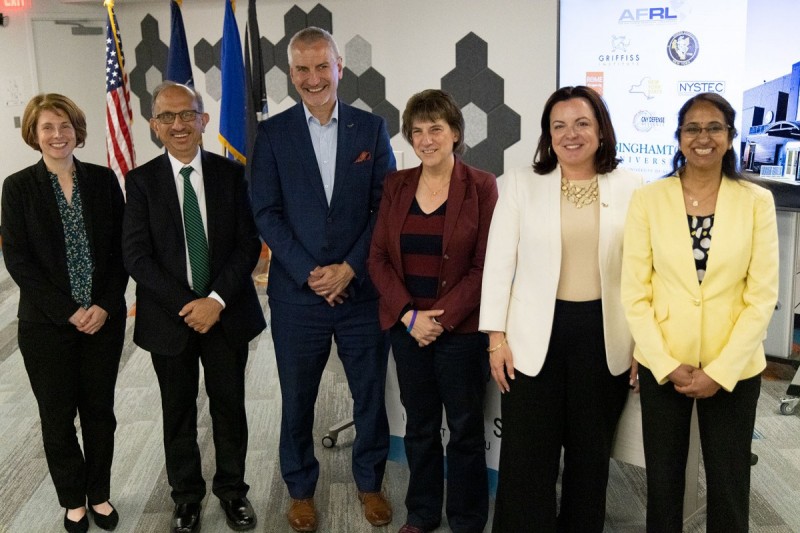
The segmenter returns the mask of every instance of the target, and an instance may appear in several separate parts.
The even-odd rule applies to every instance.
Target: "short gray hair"
[[[165,80],[154,89],[152,97],[151,110],[151,116],[154,117],[155,113],[156,100],[160,93],[166,89],[172,87],[178,87],[185,90],[192,95],[197,107],[197,111],[200,113],[204,113],[204,107],[202,97],[199,93],[189,86],[169,80]]]
[[[292,66],[292,50],[296,43],[302,43],[308,45],[321,40],[326,42],[334,54],[337,59],[341,58],[338,47],[332,35],[327,31],[318,27],[311,26],[298,31],[290,40],[287,50],[289,65]]]

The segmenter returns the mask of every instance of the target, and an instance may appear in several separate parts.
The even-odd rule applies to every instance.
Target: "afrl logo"
[[[649,23],[672,22],[676,22],[679,16],[670,14],[669,7],[652,7],[650,8],[624,9],[618,20],[619,24],[628,23]]]

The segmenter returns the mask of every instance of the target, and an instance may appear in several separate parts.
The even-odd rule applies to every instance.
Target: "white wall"
[[[2,165],[0,172],[0,179],[39,160],[39,154],[28,147],[22,140],[19,128],[15,127],[15,117],[21,118],[25,106],[30,98],[40,91],[39,82],[36,75],[35,52],[33,46],[32,19],[57,19],[83,17],[96,17],[98,13],[103,14],[102,2],[97,2],[93,5],[67,5],[54,0],[43,0],[34,3],[32,8],[24,12],[0,8],[9,19],[8,27],[0,27],[0,161]],[[105,83],[102,74],[102,65],[98,65],[97,83]]]
[[[333,32],[341,48],[357,34],[372,44],[372,65],[386,76],[386,98],[402,112],[409,95],[422,89],[441,86],[440,78],[455,67],[455,43],[471,30],[488,43],[488,67],[505,79],[505,103],[521,116],[521,141],[505,151],[505,169],[530,163],[539,133],[539,116],[545,100],[556,87],[557,0],[508,0],[501,3],[478,0],[441,0],[434,2],[419,0],[330,0],[321,2],[333,15]],[[13,122],[15,116],[20,116],[29,98],[38,92],[31,27],[31,19],[106,15],[101,0],[86,3],[60,0],[36,0],[28,13],[11,13],[10,25],[0,30],[0,159],[3,163],[0,179],[36,161],[39,155],[24,144]],[[117,0],[116,11],[125,52],[128,74],[136,66],[135,47],[141,39],[140,22],[149,13],[158,20],[161,40],[169,44],[170,10],[168,1]],[[188,0],[183,3],[183,14],[192,60],[194,44],[202,37],[213,44],[221,37],[224,6],[224,0]],[[284,15],[295,4],[308,13],[318,1],[260,0],[257,5],[261,34],[274,43],[284,35]],[[134,96],[134,142],[138,162],[142,163],[159,154],[159,149],[151,142],[146,123],[139,112],[139,100]],[[221,152],[217,138],[219,103],[205,95],[206,106],[212,118],[204,138],[206,149]],[[416,158],[400,134],[391,139],[395,149],[405,152],[406,165],[416,164]],[[6,105],[6,87],[13,83],[21,86],[21,105]],[[97,65],[97,72],[76,72],[88,83],[104,84],[103,65]],[[240,32],[244,36],[247,2],[239,0],[237,10]],[[270,112],[274,114],[294,103],[288,98],[281,102],[270,101]],[[195,85],[201,92],[205,84],[204,73],[195,68]],[[104,132],[89,131],[90,143],[99,143]]]

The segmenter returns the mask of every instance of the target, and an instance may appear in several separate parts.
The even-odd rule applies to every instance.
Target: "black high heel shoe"
[[[86,513],[80,520],[76,522],[68,519],[67,514],[68,510],[66,510],[64,517],[64,526],[65,530],[69,533],[86,533],[89,528],[89,521]]]
[[[114,530],[118,524],[119,520],[119,515],[117,511],[110,502],[108,502],[112,509],[111,513],[107,515],[104,515],[95,511],[93,507],[90,504],[89,508],[95,523],[100,528],[109,531]]]

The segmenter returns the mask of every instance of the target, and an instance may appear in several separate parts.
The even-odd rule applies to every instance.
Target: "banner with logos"
[[[686,100],[700,92],[716,92],[725,97],[737,110],[741,110],[747,15],[747,0],[658,1],[614,0],[560,0],[559,85],[588,85],[602,95],[609,108],[617,137],[617,150],[623,166],[652,180],[669,172],[678,145],[674,135],[677,125],[677,112]]]

